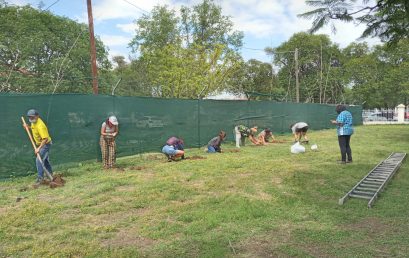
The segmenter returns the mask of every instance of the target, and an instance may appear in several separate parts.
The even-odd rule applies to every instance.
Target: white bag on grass
[[[300,153],[304,153],[305,151],[305,147],[303,146],[298,142],[297,142],[291,146],[291,153],[297,154]]]

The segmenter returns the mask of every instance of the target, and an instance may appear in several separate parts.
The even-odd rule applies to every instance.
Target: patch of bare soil
[[[365,231],[372,235],[382,235],[391,233],[398,229],[391,226],[383,222],[378,218],[372,217],[368,218],[366,218],[361,221],[358,222],[345,225],[345,228],[356,231]]]
[[[187,160],[201,160],[206,159],[206,157],[195,155],[193,156],[184,158]]]
[[[131,170],[143,170],[147,168],[144,166],[133,166],[128,168]]]
[[[287,257],[283,253],[278,250],[281,245],[285,245],[291,241],[291,230],[287,227],[283,227],[259,236],[254,236],[244,240],[236,244],[232,243],[235,249],[237,254],[241,257]]]
[[[223,150],[224,153],[236,153],[240,152],[240,149],[229,149],[227,150]]]
[[[113,238],[107,239],[102,241],[102,245],[106,247],[137,247],[137,248],[142,250],[147,249],[155,244],[155,240],[147,238],[140,235],[136,232],[133,230],[121,229]]]
[[[62,174],[54,174],[53,176],[53,180],[51,181],[47,179],[44,179],[41,183],[41,185],[46,185],[50,187],[51,188],[63,187],[64,186],[66,181],[63,178]],[[38,185],[33,185],[33,188],[38,188]],[[20,189],[20,191],[24,191],[24,189]]]

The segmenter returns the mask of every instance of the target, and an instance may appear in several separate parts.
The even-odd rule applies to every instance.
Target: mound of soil
[[[53,179],[54,180],[50,181],[46,179],[45,179],[40,183],[43,185],[47,185],[51,188],[61,187],[65,185],[65,181],[62,176],[61,174],[57,174],[53,175]],[[36,188],[38,187],[33,187]]]

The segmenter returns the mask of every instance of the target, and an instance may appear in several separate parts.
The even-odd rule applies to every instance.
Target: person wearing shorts
[[[257,138],[259,142],[263,145],[267,145],[265,144],[270,143],[269,139],[271,138],[272,140],[271,142],[274,142],[275,140],[275,139],[270,128],[265,128],[263,131],[258,134]]]
[[[304,137],[305,142],[308,143],[307,130],[308,132],[309,127],[307,123],[303,122],[298,122],[296,123],[291,125],[290,128],[291,129],[294,136],[294,141],[297,142],[301,141],[301,138]]]
[[[168,139],[165,146],[163,146],[162,151],[167,157],[169,162],[171,161],[175,161],[176,159],[180,157],[183,159],[184,159],[184,144],[183,140],[176,137],[172,137]]]

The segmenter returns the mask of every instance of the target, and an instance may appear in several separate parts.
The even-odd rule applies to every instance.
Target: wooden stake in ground
[[[23,126],[25,129],[32,144],[34,150],[36,149],[36,145],[35,144],[32,136],[28,128],[28,126],[24,118],[25,117],[21,117],[22,123],[23,121]],[[37,157],[39,160],[48,178],[52,181],[53,181],[53,178],[49,171],[45,168],[43,161],[39,153],[37,153]]]

